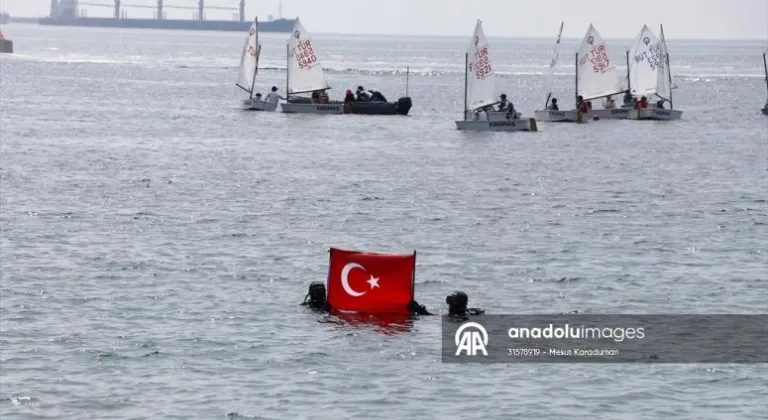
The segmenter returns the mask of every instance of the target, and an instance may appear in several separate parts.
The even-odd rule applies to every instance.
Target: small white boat
[[[559,49],[564,23],[562,21],[559,31],[553,50],[545,83],[547,90],[546,100],[544,109],[534,111],[535,120],[546,122],[578,122],[582,119],[576,111],[569,111],[549,110],[550,102],[552,98],[552,89],[554,76],[554,72],[559,56]]]
[[[576,71],[577,75],[576,88],[576,96],[582,96],[584,101],[590,101],[605,98],[624,93],[625,89],[622,85],[613,60],[610,56],[606,42],[591,23],[582,41],[576,56]],[[626,109],[618,108],[610,108],[608,109],[592,109],[588,114],[589,119],[625,119],[630,116]]]
[[[766,58],[767,53],[765,51],[763,54],[763,58],[765,74],[765,75],[766,88],[768,92],[768,62]],[[763,115],[768,115],[768,98],[766,99],[766,103],[764,106],[761,111]]]
[[[631,109],[629,118],[633,120],[648,120],[665,121],[681,119],[683,112],[679,110],[675,110],[672,97],[673,84],[668,53],[663,30],[663,25],[660,25],[660,40],[658,40],[650,29],[645,25],[635,40],[628,55],[629,79],[630,91],[637,96],[644,96],[648,98],[653,94],[669,103],[669,109],[658,108],[654,105],[644,109]]]
[[[258,65],[261,49],[261,45],[259,41],[258,18],[255,18],[247,34],[244,46],[241,54],[240,67],[239,65],[237,86],[249,93],[249,98],[242,100],[240,106],[242,110],[265,111],[275,111],[277,108],[277,103],[271,103],[254,98],[254,90],[255,82],[258,71]]]
[[[536,119],[506,119],[506,113],[490,112],[490,114],[504,114],[504,119],[499,119],[498,115],[482,120],[473,120],[475,110],[491,107],[498,102],[494,93],[495,87],[495,75],[488,43],[482,28],[482,23],[478,18],[470,44],[465,54],[465,75],[463,120],[455,121],[457,129],[463,131],[537,131]]]
[[[343,114],[343,103],[336,101],[325,104],[312,103],[308,98],[291,98],[291,95],[298,95],[318,91],[325,91],[331,89],[325,75],[311,36],[297,18],[286,46],[286,60],[287,65],[286,76],[286,90],[287,98],[286,102],[281,104],[282,112],[289,113],[322,114],[326,115]]]

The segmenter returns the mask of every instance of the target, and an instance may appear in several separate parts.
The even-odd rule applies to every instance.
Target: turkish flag
[[[413,299],[414,293],[415,254],[384,254],[353,251],[331,248],[327,290],[327,299],[331,307],[336,310],[372,313],[393,313],[408,314],[407,304]]]

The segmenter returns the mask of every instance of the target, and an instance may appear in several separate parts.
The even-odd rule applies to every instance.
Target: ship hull
[[[221,21],[172,20],[143,19],[86,18],[64,19],[42,18],[37,22],[41,25],[92,27],[126,28],[139,29],[157,29],[190,30],[226,31],[247,32],[253,22]],[[292,30],[295,20],[283,19],[266,22],[259,22],[259,32],[277,32],[288,33]]]

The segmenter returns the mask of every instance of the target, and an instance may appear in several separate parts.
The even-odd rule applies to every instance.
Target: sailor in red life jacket
[[[589,109],[587,102],[583,100],[583,96],[579,95],[577,99],[576,107],[579,112],[584,113],[588,113]]]
[[[638,101],[635,107],[635,109],[643,109],[647,108],[648,104],[648,101],[646,97],[644,96],[642,96],[640,100],[641,101]]]

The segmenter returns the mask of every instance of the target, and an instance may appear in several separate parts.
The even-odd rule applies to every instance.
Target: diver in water
[[[308,292],[301,304],[303,306],[307,306],[316,311],[329,312],[333,309],[327,301],[326,294],[326,288],[324,283],[320,281],[314,281],[309,286]],[[411,315],[434,315],[427,310],[425,306],[420,304],[416,300],[411,300],[408,304],[407,308]]]
[[[326,299],[326,292],[325,283],[318,281],[310,283],[308,293],[301,305],[304,306],[308,306],[312,309],[317,311],[330,312],[332,308],[331,308]]]
[[[413,300],[408,304],[408,309],[411,313],[411,315],[433,315],[435,314],[429,312],[424,305],[419,304],[417,301]]]
[[[467,308],[468,298],[467,294],[461,291],[457,291],[446,297],[446,302],[449,306],[449,316],[454,317],[465,317],[471,315],[483,315],[485,311],[478,308]]]

